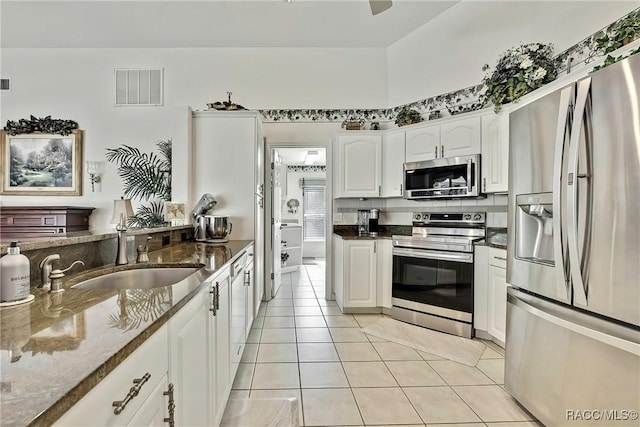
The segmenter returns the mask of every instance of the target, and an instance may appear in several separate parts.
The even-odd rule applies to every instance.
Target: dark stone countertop
[[[127,292],[128,298],[119,298],[120,291],[113,289],[82,290],[71,288],[73,284],[90,277],[126,268],[112,265],[71,275],[63,279],[65,292],[54,294],[31,288],[35,298],[34,302],[0,308],[0,409],[2,426],[49,426],[103,379],[201,290],[206,280],[232,262],[253,242],[245,241],[230,241],[225,245],[217,246],[200,243],[183,243],[149,253],[150,265],[161,267],[204,265],[198,272],[171,286]],[[137,301],[150,303],[148,311],[134,319],[123,319],[120,315],[126,308],[121,305]]]
[[[355,225],[346,226],[342,225],[335,225],[333,233],[334,234],[346,240],[364,240],[387,239],[391,239],[393,235],[411,235],[411,226],[398,226],[394,225],[388,226],[380,226],[380,232],[376,235],[358,235],[357,228]]]
[[[507,250],[507,245],[505,244],[489,242],[484,240],[480,240],[473,243],[477,246],[484,246]]]

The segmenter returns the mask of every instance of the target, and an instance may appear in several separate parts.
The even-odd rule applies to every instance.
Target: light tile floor
[[[359,329],[379,319],[381,315],[342,314],[335,302],[325,300],[324,264],[320,262],[316,265],[303,265],[300,271],[283,275],[282,285],[277,296],[262,306],[254,323],[232,390],[232,398],[294,397],[300,400],[300,426],[352,426],[531,427],[540,425],[503,390],[504,357],[502,349],[484,341],[486,348],[478,364],[471,367],[362,333]],[[226,416],[232,415],[233,405],[228,405]]]

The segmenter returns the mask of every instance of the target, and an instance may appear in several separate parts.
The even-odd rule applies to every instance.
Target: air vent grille
[[[160,106],[163,102],[163,68],[158,69],[115,69],[115,106]]]
[[[1,79],[0,80],[0,91],[10,91],[11,85],[11,80],[7,78],[3,78]]]

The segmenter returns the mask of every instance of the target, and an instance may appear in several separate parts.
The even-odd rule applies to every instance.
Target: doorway
[[[271,173],[265,181],[270,183],[267,221],[271,226],[269,243],[270,255],[271,285],[265,294],[265,299],[273,298],[280,292],[290,292],[289,284],[303,278],[313,278],[325,283],[324,289],[316,289],[316,296],[331,299],[331,294],[326,290],[329,276],[328,264],[331,230],[331,182],[329,168],[327,161],[327,147],[321,145],[289,146],[269,145],[269,155],[272,166],[267,168]]]

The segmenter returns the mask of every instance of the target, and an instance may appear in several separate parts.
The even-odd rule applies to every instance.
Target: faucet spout
[[[128,264],[126,245],[126,233],[127,229],[126,224],[126,220],[124,214],[121,214],[120,223],[116,226],[117,234],[117,251],[115,265],[124,265]]]

